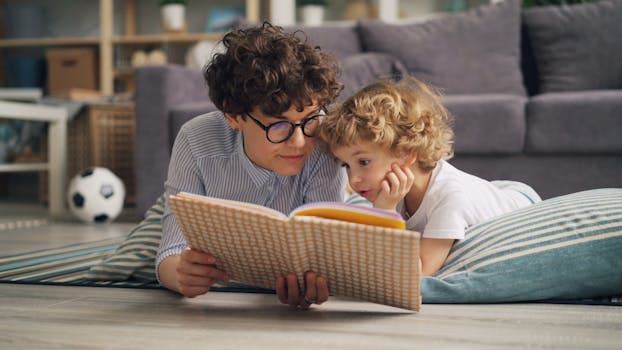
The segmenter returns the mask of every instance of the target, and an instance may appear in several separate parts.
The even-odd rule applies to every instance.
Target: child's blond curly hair
[[[417,162],[423,170],[432,170],[440,159],[450,159],[453,155],[453,131],[451,127],[452,118],[441,102],[439,93],[431,87],[410,76],[398,82],[382,81],[374,83],[364,88],[349,98],[335,110],[330,112],[324,119],[320,127],[318,137],[330,151],[338,147],[355,145],[360,142],[370,142],[398,157],[417,156]]]

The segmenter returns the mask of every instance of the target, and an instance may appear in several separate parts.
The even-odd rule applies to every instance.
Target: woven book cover
[[[411,310],[419,311],[421,300],[420,296],[419,233],[405,230],[403,220],[395,213],[371,208],[359,207],[341,203],[314,203],[300,207],[288,216],[275,210],[257,205],[185,193],[169,197],[169,204],[185,237],[192,248],[213,254],[217,259],[217,266],[228,273],[232,280],[259,287],[275,289],[276,276],[296,272],[300,286],[304,285],[303,273],[310,270],[327,278],[331,295],[349,297]],[[370,225],[376,221],[382,226]]]

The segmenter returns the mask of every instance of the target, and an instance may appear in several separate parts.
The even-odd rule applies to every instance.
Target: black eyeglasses
[[[266,126],[247,112],[246,115],[265,131],[268,141],[275,144],[281,143],[287,141],[293,134],[297,126],[300,127],[303,134],[307,137],[314,137],[320,122],[320,118],[325,115],[321,112],[304,119],[301,123],[295,124],[289,121],[279,121]]]

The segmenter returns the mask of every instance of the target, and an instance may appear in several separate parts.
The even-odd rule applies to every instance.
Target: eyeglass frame
[[[310,138],[315,136],[315,134],[309,136],[305,131],[305,127],[308,122],[319,118],[325,115],[320,113],[325,113],[322,108],[318,113],[310,116],[306,118],[299,123],[293,123],[288,120],[283,120],[272,123],[266,126],[261,122],[250,114],[249,112],[245,112],[246,115],[261,128],[265,131],[266,135],[266,139],[270,142],[274,144],[279,144],[285,142],[291,138],[295,131],[297,127],[300,127],[302,132],[304,136]],[[273,141],[268,137],[270,128],[276,125],[282,123],[286,123],[290,125],[290,130],[287,136],[282,140],[277,142]]]

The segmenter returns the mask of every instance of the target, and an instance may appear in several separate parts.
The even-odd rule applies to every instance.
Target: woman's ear
[[[225,116],[228,123],[232,129],[236,129],[241,130],[241,122],[242,118],[240,114],[225,113]]]

